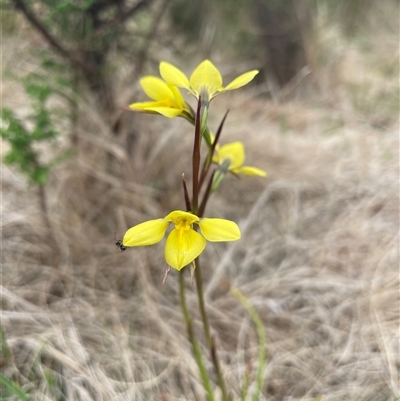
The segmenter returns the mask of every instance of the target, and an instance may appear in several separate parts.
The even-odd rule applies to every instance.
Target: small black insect
[[[115,235],[114,233],[114,238],[115,244],[121,251],[121,252],[125,251],[127,247],[123,245],[122,240],[123,239],[119,240],[116,240]]]

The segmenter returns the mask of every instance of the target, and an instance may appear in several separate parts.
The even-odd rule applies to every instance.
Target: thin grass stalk
[[[247,298],[235,287],[231,287],[230,291],[236,298],[244,307],[247,311],[256,327],[258,337],[259,345],[258,362],[258,366],[256,378],[256,390],[253,395],[252,401],[258,401],[261,393],[261,388],[263,384],[263,374],[266,362],[267,353],[266,342],[266,335],[264,326],[262,321],[258,314]]]
[[[250,382],[250,372],[248,371],[246,371],[243,379],[243,383],[241,387],[241,396],[240,400],[242,401],[246,401],[249,386]]]
[[[27,397],[23,391],[21,390],[9,380],[7,378],[0,374],[0,383],[16,396],[22,401],[31,401],[31,399]]]
[[[52,226],[50,222],[48,208],[46,193],[44,186],[45,185],[38,184],[37,188],[38,192],[39,207],[40,207],[42,219],[45,226],[48,231],[51,235],[53,238],[53,233]]]
[[[199,346],[194,336],[192,322],[187,307],[185,295],[184,274],[184,270],[179,271],[180,297],[180,302],[183,315],[186,326],[189,339],[191,343],[196,362],[199,369],[200,374],[203,384],[203,386],[207,394],[208,401],[215,401],[215,399],[208,373],[203,361],[201,351]]]
[[[10,363],[11,359],[11,352],[8,346],[4,330],[2,325],[0,323],[0,341],[1,357],[3,360],[2,362],[3,366],[7,366]]]

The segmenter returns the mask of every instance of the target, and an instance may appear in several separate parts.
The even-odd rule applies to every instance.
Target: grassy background
[[[214,131],[227,107],[231,110],[221,139],[222,143],[237,140],[245,142],[248,164],[268,170],[268,179],[228,177],[208,206],[208,216],[235,219],[242,229],[242,239],[235,244],[208,244],[203,262],[207,305],[223,368],[231,392],[237,400],[246,370],[256,371],[257,337],[248,315],[226,289],[223,281],[228,280],[246,295],[261,316],[267,332],[268,361],[262,400],[348,400],[393,401],[399,398],[399,318],[398,221],[399,190],[398,117],[398,20],[394,3],[387,2],[369,14],[364,28],[355,40],[348,40],[327,11],[318,13],[318,68],[312,72],[312,84],[318,89],[305,94],[286,87],[285,100],[279,102],[266,84],[219,96],[211,105],[210,126]],[[183,121],[143,115],[134,118],[138,135],[132,155],[127,156],[122,139],[112,136],[89,98],[81,98],[78,105],[84,113],[76,130],[83,145],[73,157],[56,167],[48,188],[49,207],[55,243],[48,240],[33,190],[16,170],[2,165],[2,303],[3,353],[0,361],[2,373],[35,400],[204,400],[204,394],[186,335],[178,303],[177,273],[172,271],[165,285],[161,285],[164,273],[163,245],[129,250],[121,254],[113,243],[114,231],[119,238],[127,228],[142,221],[166,215],[171,210],[184,207],[180,182],[183,171],[189,177],[192,129]],[[39,68],[28,49],[44,45],[17,17],[18,27],[2,37],[2,70],[25,73]],[[16,110],[22,118],[29,112],[29,104],[19,84],[3,76],[1,95],[3,104]],[[121,79],[115,83],[121,106],[131,98],[142,99],[135,82],[123,82],[128,65],[118,65]],[[195,316],[195,330],[202,341],[195,290],[187,276],[188,303]],[[224,65],[222,56],[216,57],[224,75],[243,72],[247,66]],[[4,388],[3,399],[17,399]],[[188,73],[197,61],[182,67]]]

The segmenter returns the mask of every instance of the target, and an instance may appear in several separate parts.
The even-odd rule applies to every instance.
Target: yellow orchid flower
[[[148,221],[137,225],[129,229],[125,234],[122,240],[122,245],[126,247],[144,246],[156,244],[162,240],[170,223],[176,224],[168,236],[165,247],[165,258],[169,266],[179,270],[194,261],[203,251],[206,245],[206,240],[213,242],[221,242],[234,241],[239,239],[241,235],[240,230],[236,223],[228,220],[215,218],[200,218],[191,213],[178,210],[172,212],[163,218]],[[200,228],[201,235],[193,229],[193,224],[197,224]]]
[[[155,101],[140,102],[129,105],[129,109],[136,111],[155,114],[160,114],[169,118],[173,118],[178,116],[183,117],[192,122],[194,121],[194,114],[191,108],[184,100],[178,88],[165,82],[160,78],[153,76],[145,76],[140,80],[140,84],[143,90],[149,98],[153,99]]]
[[[223,166],[229,171],[235,174],[240,174],[267,177],[267,172],[261,169],[255,167],[247,166],[243,166],[245,159],[245,151],[243,143],[238,141],[221,146],[217,145],[215,149],[215,153],[213,157],[213,162],[221,166]],[[212,142],[214,139],[212,137]]]
[[[247,84],[258,74],[259,70],[252,70],[241,75],[235,79],[224,88],[222,77],[218,69],[214,66],[212,62],[208,60],[203,60],[196,68],[189,79],[181,70],[167,62],[160,62],[160,73],[162,77],[167,83],[181,88],[185,88],[198,99],[201,97],[202,103],[207,104],[217,95],[225,91],[237,89]]]

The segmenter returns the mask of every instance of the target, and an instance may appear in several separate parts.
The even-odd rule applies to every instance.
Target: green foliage
[[[63,0],[59,1],[47,0],[24,0],[24,3],[28,9],[33,10],[41,9],[40,22],[50,31],[58,35],[63,33],[65,36],[61,39],[65,42],[69,40],[81,38],[85,33],[90,34],[92,28],[86,15],[87,11],[92,7],[96,0],[86,0],[82,1],[78,0]]]
[[[111,57],[111,53],[115,55],[115,49],[123,49],[122,55],[132,63],[132,59],[140,67],[146,60],[149,45],[147,31],[152,32],[153,27],[152,18],[147,18],[154,12],[150,7],[154,0],[142,0],[136,3],[129,0],[13,0],[11,3],[15,10],[23,15],[49,45],[47,49],[41,51],[42,67],[49,71],[58,71],[52,79],[57,81],[62,86],[72,80],[73,84],[68,89],[72,88],[89,89],[101,111],[114,112],[117,108],[113,84],[113,76],[116,64],[120,59],[116,57]],[[130,23],[134,18],[135,24]],[[78,115],[73,110],[72,114]],[[71,103],[72,109],[76,109]],[[156,15],[154,19],[159,20]]]
[[[86,69],[104,68],[103,63],[109,51],[123,42],[128,46],[126,50],[136,46],[139,36],[132,41],[133,33],[132,25],[127,23],[129,19],[134,19],[138,28],[143,29],[140,23],[140,9],[146,9],[147,6],[138,7],[138,11],[130,12],[136,7],[128,0],[56,0],[23,0],[26,9],[33,14],[46,31],[72,58],[79,59]],[[128,14],[132,18],[125,18]],[[67,55],[63,54],[64,60]]]
[[[2,123],[0,130],[0,135],[10,146],[10,150],[4,155],[4,163],[11,165],[15,165],[33,182],[40,185],[45,185],[48,180],[52,166],[64,159],[67,154],[63,156],[55,158],[50,162],[44,163],[41,159],[41,153],[37,145],[42,144],[51,145],[60,134],[55,125],[54,118],[55,110],[49,108],[48,103],[49,98],[53,93],[50,87],[44,82],[37,80],[35,76],[30,75],[23,81],[26,93],[30,97],[32,112],[25,121],[21,121],[15,114],[14,111],[8,108],[3,108],[0,112]]]

